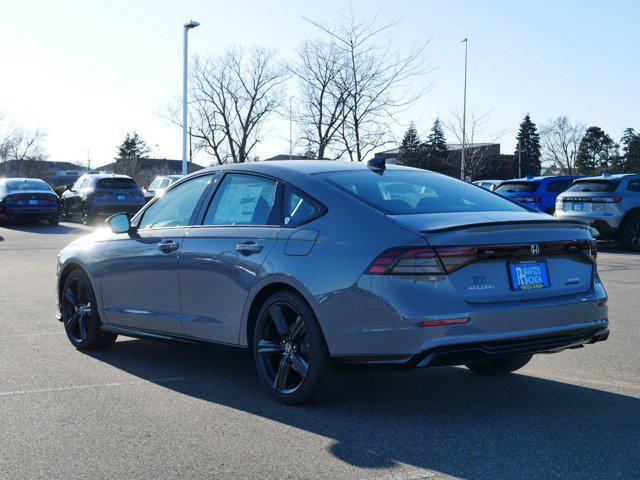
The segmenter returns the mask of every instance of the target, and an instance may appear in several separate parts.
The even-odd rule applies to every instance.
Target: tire
[[[76,269],[67,276],[62,291],[60,301],[63,322],[68,339],[77,350],[90,350],[106,348],[114,343],[117,338],[117,334],[100,331],[101,322],[97,310],[95,296],[88,277],[85,272],[80,269]]]
[[[60,215],[60,219],[64,220],[62,221],[66,221],[70,220],[70,216],[67,210],[67,207],[65,203],[63,201],[62,204]]]
[[[59,217],[54,218],[48,219],[48,222],[50,226],[54,226],[58,225],[60,220]]]
[[[619,240],[623,247],[632,251],[640,251],[640,215],[636,214],[626,219],[620,233]]]
[[[509,374],[525,366],[531,359],[533,355],[524,355],[520,356],[516,356],[485,362],[473,363],[465,364],[467,368],[468,368],[477,374],[484,375],[492,375]]]
[[[337,385],[338,375],[330,367],[328,350],[319,324],[313,312],[300,296],[292,292],[282,291],[274,294],[263,304],[258,314],[253,333],[252,342],[253,355],[261,383],[277,401],[287,405],[298,405],[319,400],[335,389]]]

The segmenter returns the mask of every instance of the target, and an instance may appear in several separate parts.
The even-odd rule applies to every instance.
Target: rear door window
[[[532,193],[538,188],[539,184],[532,182],[505,182],[500,185],[495,191],[497,193]]]
[[[611,192],[615,191],[619,184],[619,181],[599,180],[591,180],[587,181],[577,181],[572,184],[567,190],[567,192]]]
[[[630,180],[627,186],[627,190],[630,191],[636,192],[640,192],[640,179],[635,179],[637,180]]]
[[[276,204],[277,182],[272,179],[254,175],[230,173],[224,176],[206,213],[203,224],[211,226],[250,225],[256,226],[279,225],[280,209]]]

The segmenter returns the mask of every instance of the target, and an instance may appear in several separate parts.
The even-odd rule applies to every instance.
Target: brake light
[[[367,269],[367,273],[374,274],[418,275],[425,275],[442,274],[446,273],[433,248],[429,247],[396,247],[384,251],[373,261]]]
[[[541,197],[514,197],[514,199],[521,202],[530,203],[536,203],[541,201]]]
[[[594,197],[591,201],[594,203],[619,203],[623,197],[619,196],[617,197]]]

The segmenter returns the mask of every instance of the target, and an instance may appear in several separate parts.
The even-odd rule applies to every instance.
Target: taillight
[[[621,196],[616,196],[618,197],[595,197],[590,201],[593,203],[618,203],[620,202],[622,198]]]
[[[541,197],[514,197],[514,199],[521,202],[530,203],[536,203],[541,201]]]
[[[382,275],[386,274],[405,275],[427,275],[442,274],[446,273],[434,249],[430,247],[396,247],[384,251],[371,263],[366,272],[370,274],[377,274]]]

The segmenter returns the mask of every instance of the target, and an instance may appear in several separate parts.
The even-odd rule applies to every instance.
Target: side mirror
[[[106,219],[106,222],[114,233],[126,233],[131,231],[131,225],[129,217],[126,213],[120,213],[113,215]]]

